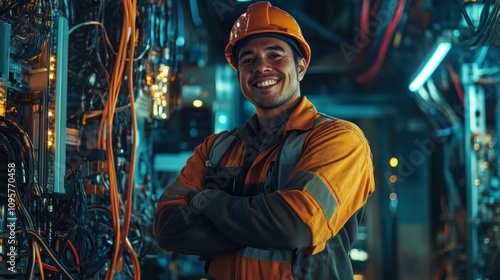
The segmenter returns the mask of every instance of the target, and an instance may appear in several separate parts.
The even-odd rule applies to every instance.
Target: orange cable
[[[133,64],[135,49],[135,18],[137,6],[136,0],[132,0],[130,17],[132,29],[131,29],[128,71],[128,79],[132,126],[132,145],[129,172],[129,178],[125,212],[124,223],[122,230],[122,234],[121,249],[123,249],[125,243],[130,252],[133,261],[134,273],[134,279],[140,279],[140,264],[136,253],[127,238],[130,224],[133,201],[134,179],[136,151],[135,146],[137,142],[137,123],[136,119],[133,77]]]
[[[137,126],[135,114],[134,94],[133,75],[133,64],[135,45],[135,18],[136,2],[133,0],[132,4],[129,1],[125,0],[126,5],[133,5],[129,7],[132,11],[130,20],[132,25],[130,39],[129,63],[128,66],[128,84],[129,90],[132,125],[132,143],[131,156],[129,170],[129,176],[125,211],[120,246],[120,254],[123,252],[130,225],[133,198],[134,180],[133,182],[135,167],[135,145],[137,142]],[[132,249],[131,253],[135,254]]]
[[[114,229],[115,231],[114,239],[115,247],[114,245],[113,259],[110,268],[106,274],[106,278],[111,280],[114,275],[117,263],[121,256],[121,247],[120,213],[120,206],[116,172],[114,164],[114,157],[112,145],[113,144],[112,131],[115,109],[120,90],[124,69],[126,60],[127,46],[127,42],[129,41],[130,19],[129,21],[130,14],[129,7],[124,0],[124,17],[122,27],[122,32],[120,40],[120,46],[113,74],[108,103],[106,104],[109,111],[107,118],[106,128],[108,136],[106,140],[107,144],[106,152],[108,156],[108,160],[110,183],[110,197],[112,209]]]
[[[121,40],[120,50],[127,50],[127,42],[131,42],[131,48],[130,55],[131,57],[129,65],[129,85],[133,97],[133,85],[132,81],[133,71],[133,47],[136,42],[128,39],[135,39],[135,9],[136,5],[135,2],[131,9],[130,4],[129,3],[124,0],[124,19],[122,37],[128,40]],[[113,261],[111,267],[112,271],[108,271],[108,276],[112,276],[117,263],[122,254],[123,250],[124,239],[126,238],[129,226],[130,214],[126,214],[127,218],[124,219],[124,225],[121,234],[116,234],[115,237],[115,248]],[[119,198],[117,189],[113,188],[113,196],[115,211],[114,216],[119,218]],[[118,65],[120,69],[119,73],[123,73],[123,70],[126,60],[125,52],[120,58],[123,58]],[[114,107],[110,107],[113,113],[109,115],[111,125],[113,118],[114,112]],[[129,211],[131,211],[131,204],[132,198],[131,195],[128,203],[127,201]],[[116,178],[116,170],[111,170],[110,176]],[[133,125],[133,129],[136,129],[135,117],[132,117]],[[112,96],[117,100],[119,91],[118,89],[116,95]],[[107,149],[109,155],[113,157],[112,153]],[[133,157],[135,159],[135,149],[131,149],[134,153]],[[131,255],[135,255],[135,253],[132,249]],[[120,83],[115,83],[119,88]],[[118,78],[118,81],[121,82],[121,78]],[[106,140],[110,143],[110,138]],[[120,230],[119,225],[116,230]],[[136,137],[136,133],[134,133],[134,138]],[[130,36],[127,32],[131,32]],[[132,159],[132,163],[136,160]],[[113,101],[116,105],[116,100]],[[136,143],[135,139],[133,143]],[[133,183],[131,180],[129,183]],[[133,184],[129,185],[133,187]],[[130,195],[131,191],[129,191]]]
[[[114,239],[115,244],[112,261],[109,269],[106,275],[106,279],[110,280],[113,278],[117,264],[122,255],[125,244],[133,257],[134,273],[140,272],[140,265],[136,254],[127,239],[130,223],[130,219],[132,208],[133,181],[135,168],[135,145],[137,142],[137,125],[135,116],[133,74],[133,63],[135,44],[135,34],[136,0],[132,0],[132,4],[128,0],[124,0],[124,17],[122,25],[122,32],[117,56],[110,83],[108,100],[103,111],[98,144],[99,148],[106,150],[109,182],[111,209],[113,221]],[[125,67],[128,43],[130,45],[128,71],[128,85],[130,96],[130,100],[132,124],[132,129],[133,133],[131,159],[129,174],[130,178],[128,184],[127,198],[125,202],[125,214],[123,225],[120,225],[120,199],[117,184],[117,177],[114,163],[113,142],[113,123],[117,100],[119,95]],[[140,278],[140,273],[134,277]]]
[[[139,260],[136,254],[134,253],[135,254],[131,254],[132,260],[134,267],[134,280],[139,280],[141,279],[141,275],[140,264]],[[133,248],[128,239],[126,239],[126,244],[128,249],[132,252],[133,252]]]
[[[40,251],[36,242],[34,240],[33,245],[35,251],[36,259],[36,260],[39,270],[40,280],[45,280],[44,276],[44,272],[43,265],[41,258]]]

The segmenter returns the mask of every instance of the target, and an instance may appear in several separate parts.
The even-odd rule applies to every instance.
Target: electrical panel
[[[147,164],[147,148],[137,149],[139,141],[147,147],[146,128],[168,118],[179,102],[177,86],[179,84],[178,47],[172,38],[178,34],[177,24],[181,1],[138,2],[118,1],[5,1],[0,2],[0,139],[0,279],[112,279],[116,277],[140,279],[140,267],[144,260],[158,255],[161,251],[154,240],[152,227],[156,205],[155,196],[146,171],[140,170],[134,174],[135,166]]]

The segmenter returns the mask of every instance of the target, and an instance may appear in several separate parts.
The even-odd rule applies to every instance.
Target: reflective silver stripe
[[[232,133],[238,128],[234,128],[234,129],[227,131],[221,132],[213,144],[208,156],[209,161],[208,159],[205,163],[205,166],[209,165],[214,168],[213,164],[218,165],[221,159],[229,148],[233,142],[236,138],[236,136]]]
[[[290,134],[287,138],[283,146],[279,156],[278,176],[278,189],[285,189],[289,177],[293,170],[296,166],[302,154],[305,139],[308,135],[312,129],[311,130],[299,132],[295,131],[290,132]],[[323,122],[331,119],[335,120],[336,119],[327,115],[319,114],[322,116],[315,121],[314,127],[316,127]]]
[[[300,171],[293,177],[289,184],[293,188],[297,188],[294,186],[301,186],[301,188],[307,190],[318,202],[321,206],[327,219],[330,220],[337,204],[336,198],[327,185],[318,176],[311,172],[305,171]]]
[[[276,249],[268,250],[260,249],[249,247],[245,247],[247,248],[240,249],[237,254],[240,256],[266,261],[278,262],[283,263],[291,263],[292,259],[292,251],[288,250],[274,250]]]
[[[293,131],[286,140],[282,149],[279,156],[278,176],[278,189],[285,189],[289,177],[293,170],[296,166],[302,153],[304,142],[305,137],[308,135],[309,131],[304,132],[298,135],[296,131]]]

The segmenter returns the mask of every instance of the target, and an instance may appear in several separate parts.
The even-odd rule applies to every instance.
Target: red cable
[[[361,32],[360,37],[360,41],[358,41],[356,47],[358,48],[359,52],[356,58],[356,63],[358,67],[361,67],[366,56],[370,44],[373,39],[368,37],[369,28],[369,24],[370,20],[376,21],[381,4],[381,0],[377,0],[374,4],[370,12],[370,0],[363,0],[361,9],[360,18],[361,16],[360,23],[360,27],[361,25],[360,32]]]
[[[78,266],[80,263],[79,255],[73,243],[69,240],[66,241],[70,248],[74,256],[76,265]],[[61,234],[60,234],[56,237],[59,239],[64,240],[65,236]],[[76,271],[80,271],[80,267],[77,267]]]
[[[44,263],[42,263],[43,268],[44,268],[51,271],[58,272],[60,271],[54,266]]]
[[[355,59],[356,64],[359,68],[366,55],[366,51],[370,43],[370,38],[368,38],[368,25],[370,18],[370,14],[374,13],[373,9],[370,13],[369,7],[370,9],[370,0],[363,0],[361,8],[360,17],[360,30],[359,41],[355,42],[357,51],[358,49],[358,54]]]
[[[80,267],[78,266],[80,263],[79,256],[75,247],[72,242],[68,240],[67,242],[71,249],[75,258],[75,262],[78,267],[75,269],[78,271],[80,271]]]
[[[360,20],[360,24],[362,36],[366,35],[368,30],[369,12],[369,0],[363,0],[361,10]]]
[[[361,74],[356,77],[356,81],[361,83],[373,78],[378,71],[381,67],[385,58],[389,45],[397,27],[401,19],[404,9],[405,4],[405,0],[399,0],[395,10],[395,14],[385,34],[375,62],[367,71]]]
[[[422,4],[423,0],[418,0],[414,2],[415,4],[416,12],[418,17],[420,21],[420,26],[421,28],[425,28],[428,24],[430,17],[430,12],[428,11],[424,13],[421,6],[422,6]]]
[[[463,106],[464,104],[464,94],[463,89],[460,83],[459,78],[457,74],[449,62],[446,62],[447,69],[451,79],[453,83],[460,101]]]

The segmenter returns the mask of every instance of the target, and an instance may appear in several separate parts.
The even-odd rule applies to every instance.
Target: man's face
[[[302,58],[295,64],[293,52],[289,44],[281,40],[270,37],[261,37],[249,41],[239,49],[238,58],[238,70],[240,86],[243,94],[246,98],[258,108],[263,109],[273,109],[296,99],[300,96],[300,90],[299,83],[304,76],[306,68],[305,59]]]

